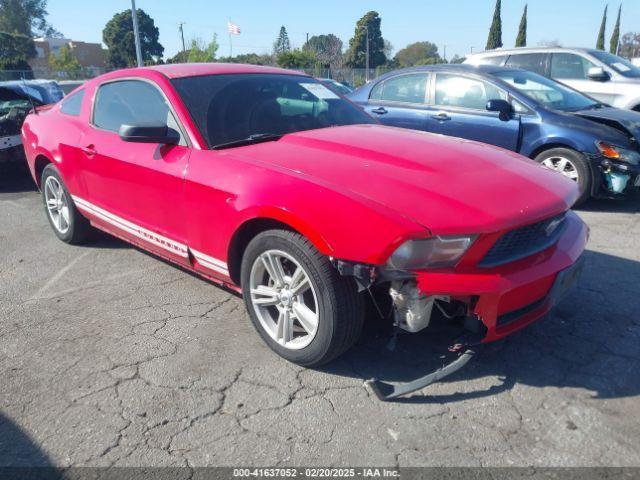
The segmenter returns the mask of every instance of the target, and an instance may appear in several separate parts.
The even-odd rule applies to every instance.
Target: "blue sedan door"
[[[365,111],[385,125],[421,130],[425,130],[429,109],[426,105],[426,99],[429,73],[425,72],[402,74],[387,79],[379,83],[372,89],[370,97],[365,107]]]
[[[436,73],[433,81],[433,100],[427,120],[427,130],[436,133],[489,143],[509,150],[517,151],[518,147],[520,130],[520,118],[518,114],[514,114],[507,120],[500,119],[498,112],[486,111],[487,100],[498,99],[508,100],[508,93],[486,81],[473,77],[463,75],[447,73]]]

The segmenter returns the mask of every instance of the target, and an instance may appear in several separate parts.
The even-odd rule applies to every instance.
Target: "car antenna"
[[[33,112],[36,116],[38,114],[35,103],[34,102],[32,97],[27,92],[27,97],[28,97],[32,107],[33,111]],[[24,73],[22,73],[22,81],[25,88],[26,89],[27,87],[26,82],[24,75]],[[26,91],[25,89],[25,93],[26,93]]]

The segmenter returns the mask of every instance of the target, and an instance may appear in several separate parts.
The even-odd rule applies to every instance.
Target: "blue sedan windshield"
[[[493,73],[493,75],[504,81],[524,95],[545,107],[552,109],[564,111],[575,111],[594,107],[599,104],[593,100],[586,96],[557,82],[532,72],[524,71],[501,71]]]

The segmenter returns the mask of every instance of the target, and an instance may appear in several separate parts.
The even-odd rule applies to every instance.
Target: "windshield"
[[[590,51],[589,53],[596,58],[601,61],[620,74],[626,77],[630,77],[635,78],[640,77],[640,69],[627,60],[614,54],[602,51]]]
[[[265,134],[276,135],[335,126],[374,123],[372,119],[357,107],[339,96],[313,78],[295,75],[261,74],[230,74],[187,77],[174,79],[172,83],[181,97],[194,121],[210,148],[252,138],[265,138]]]
[[[524,71],[501,71],[492,73],[493,75],[504,81],[524,95],[545,107],[552,109],[564,111],[575,111],[595,107],[598,103],[582,94],[559,83],[535,73]]]

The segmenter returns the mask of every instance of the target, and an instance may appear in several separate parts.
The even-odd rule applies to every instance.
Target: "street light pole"
[[[182,49],[183,53],[186,51],[185,44],[183,29],[183,26],[185,22],[179,22],[179,24],[178,24],[181,36],[182,42]]]
[[[369,25],[365,26],[366,32],[366,62],[365,70],[366,68],[365,76],[365,81],[368,82],[369,80],[369,70],[370,66],[369,59],[369,33],[368,26]]]
[[[135,5],[135,0],[131,0],[132,8],[132,16],[134,32],[136,52],[137,61],[138,67],[142,67],[143,65],[139,34],[137,17],[137,13]]]

